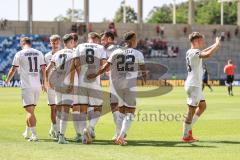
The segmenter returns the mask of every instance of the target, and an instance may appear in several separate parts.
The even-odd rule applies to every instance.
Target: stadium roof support
[[[194,0],[189,0],[188,7],[188,23],[189,25],[193,25],[194,23],[194,16],[195,18],[194,12],[195,14],[194,7]]]
[[[142,24],[143,20],[143,0],[138,0],[138,23],[141,24]]]
[[[87,32],[88,32],[89,20],[89,0],[84,0],[84,21],[86,25]]]
[[[173,9],[172,10],[173,14],[172,12],[173,16],[173,22],[171,23],[176,24],[176,0],[173,0]]]
[[[240,0],[238,0],[237,5],[237,25],[240,26]]]
[[[33,33],[33,28],[32,30],[33,26],[33,13],[32,15],[33,11],[33,5],[32,0],[28,0],[28,33],[31,34]]]

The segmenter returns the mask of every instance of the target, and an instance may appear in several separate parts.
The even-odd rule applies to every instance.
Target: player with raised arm
[[[52,86],[49,86],[47,91],[48,97],[48,104],[51,108],[51,127],[49,131],[50,138],[57,139],[57,135],[59,131],[60,113],[59,109],[57,110],[55,99],[56,95],[55,96],[55,91]],[[58,35],[52,35],[50,38],[51,51],[46,54],[45,57],[45,61],[48,66],[51,62],[52,56],[61,49],[61,37]]]
[[[62,87],[65,86],[73,86],[72,81],[74,80],[70,80],[71,65],[71,61],[73,56],[73,37],[71,34],[67,34],[63,36],[64,49],[61,50],[54,54],[51,60],[51,62],[48,66],[46,71],[47,79],[49,79],[49,73],[54,67],[58,78],[58,81],[62,81],[61,85],[56,83],[54,84],[49,84],[54,86],[56,94],[56,103],[57,107],[59,107],[61,112],[60,115],[60,130],[58,142],[60,144],[68,144],[69,142],[65,140],[65,139],[64,135],[66,131],[69,112],[71,105],[72,107],[73,99],[73,95],[68,93],[71,92],[71,87]]]
[[[118,101],[119,110],[120,114],[116,122],[118,126],[121,130],[119,131],[118,136],[115,142],[117,144],[125,145],[127,144],[124,138],[125,135],[130,126],[133,119],[136,106],[136,85],[138,74],[139,68],[141,71],[142,79],[145,84],[146,78],[146,74],[144,62],[144,58],[142,53],[134,49],[137,44],[137,38],[135,32],[128,32],[124,35],[125,47],[117,49],[109,57],[107,62],[97,73],[88,75],[88,79],[93,79],[107,71],[110,67],[111,71],[110,84],[116,94]]]
[[[191,48],[187,51],[186,56],[186,61],[188,74],[187,78],[185,82],[185,90],[188,96],[187,100],[188,110],[187,115],[184,122],[183,129],[183,134],[182,141],[185,142],[192,142],[197,141],[192,135],[192,128],[195,123],[205,110],[206,108],[206,103],[202,90],[202,77],[203,75],[202,60],[210,57],[217,51],[220,46],[220,39],[218,36],[216,39],[216,43],[211,46],[201,51],[201,50],[204,46],[204,36],[198,32],[194,32],[189,35],[189,39],[191,44]]]
[[[38,139],[36,131],[36,119],[34,111],[38,101],[41,88],[40,75],[40,70],[42,71],[43,79],[43,90],[46,91],[46,74],[45,70],[46,66],[42,52],[39,51],[35,49],[31,48],[31,43],[32,45],[30,38],[26,37],[22,37],[20,41],[21,46],[22,48],[23,49],[15,54],[13,62],[5,83],[9,83],[14,75],[18,67],[19,74],[20,74],[22,93],[22,98],[23,106],[25,109],[27,113],[26,118],[26,122],[27,126],[25,131],[23,135],[25,139],[29,139],[29,141],[37,141]],[[30,132],[32,133],[31,137],[29,137]]]
[[[110,88],[110,105],[113,116],[114,124],[115,122],[116,132],[113,138],[111,139],[115,141],[117,138],[117,133],[119,133],[121,129],[121,128],[118,127],[117,122],[117,117],[119,117],[120,111],[119,113],[118,106],[118,100],[115,93],[113,88]],[[112,32],[108,31],[107,31],[103,33],[101,39],[101,44],[104,46],[107,53],[107,54],[108,59],[113,52],[114,51],[120,47],[120,46],[114,44],[114,34]],[[111,71],[107,72],[110,78]]]
[[[76,48],[74,64],[79,74],[78,80],[79,78],[80,94],[78,100],[79,100],[78,104],[80,108],[80,118],[82,138],[82,143],[86,144],[91,142],[95,137],[95,133],[94,129],[100,117],[102,109],[102,105],[103,101],[102,98],[101,89],[100,78],[93,80],[88,80],[87,75],[91,73],[95,73],[97,69],[103,65],[106,60],[107,56],[103,46],[99,45],[100,39],[100,35],[94,32],[88,33],[88,43],[79,44],[77,48]],[[93,107],[93,111],[89,111],[89,127],[87,127],[87,117],[88,107]]]

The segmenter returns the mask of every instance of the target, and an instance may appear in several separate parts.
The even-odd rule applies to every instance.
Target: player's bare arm
[[[146,73],[146,69],[144,64],[140,65],[139,65],[141,72],[142,79],[142,83],[143,85],[146,84],[146,78],[147,74]]]
[[[52,62],[47,66],[46,71],[46,83],[48,86],[52,86],[49,82],[49,74],[54,67],[55,67],[55,63],[53,62]]]
[[[74,62],[74,66],[76,71],[79,77],[81,69],[81,65],[80,58],[75,58],[73,62]]]
[[[219,48],[220,47],[221,39],[220,37],[216,37],[216,41],[215,44],[208,48],[202,51],[200,55],[200,58],[208,58],[212,56]]]
[[[14,75],[16,71],[17,67],[16,66],[12,66],[9,71],[6,81],[6,83],[9,83]]]
[[[47,87],[48,89],[47,85],[48,87],[47,83],[46,74],[46,65],[41,65],[41,69],[43,78],[43,87],[42,88],[44,92],[47,92]]]
[[[105,63],[101,69],[99,70],[98,71],[96,74],[90,74],[86,77],[89,79],[93,79],[100,75],[104,73],[108,70],[109,70],[110,66],[110,63]]]
[[[68,89],[67,93],[68,92],[69,94],[72,90],[74,85],[74,79],[76,68],[75,70],[75,65],[74,58],[71,63],[70,70],[70,83]]]

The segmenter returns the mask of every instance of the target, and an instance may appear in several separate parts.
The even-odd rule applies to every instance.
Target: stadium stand
[[[158,35],[141,38],[139,41],[137,49],[141,50],[144,54],[147,61],[153,61],[161,64],[167,67],[169,71],[160,79],[172,79],[173,75],[177,79],[185,79],[187,73],[185,65],[185,54],[189,46],[187,35],[183,33],[174,35],[172,34],[169,35],[170,32],[166,26],[165,34],[164,38],[158,36]],[[237,72],[238,73],[238,68],[240,68],[240,38],[236,36],[232,36],[230,40],[225,40],[222,44],[222,46],[218,53],[208,60],[203,62],[208,66],[211,79],[224,79],[225,75],[223,72],[223,68],[226,63],[228,59],[232,59],[237,66]],[[24,35],[17,34],[13,36],[0,36],[0,74],[5,73],[9,70],[13,58],[15,53],[20,50],[19,41],[20,37]],[[45,54],[51,49],[48,43],[48,35],[33,34],[31,35],[26,35],[30,37],[33,41],[33,47],[41,51]],[[213,35],[212,31],[202,29],[199,31],[206,35],[206,45],[211,45],[214,41]],[[240,79],[240,74],[236,74],[236,79]],[[218,28],[218,32],[217,35],[222,32]],[[156,30],[152,30],[153,33],[148,35],[153,35]],[[180,27],[179,31],[183,29]]]
[[[21,49],[19,43],[20,38],[23,36],[27,36],[31,38],[33,42],[32,41],[33,48],[35,48],[43,52],[43,53],[47,53],[50,49],[50,47],[48,41],[48,36],[44,35],[31,35],[27,34],[29,35],[23,35],[5,36],[0,36],[0,72],[2,73],[6,73],[9,69],[11,66],[12,61],[15,54],[15,53]]]

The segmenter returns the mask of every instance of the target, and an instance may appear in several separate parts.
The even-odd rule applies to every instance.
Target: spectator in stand
[[[92,23],[89,23],[88,26],[88,32],[93,32],[93,27]]]
[[[236,37],[237,37],[239,32],[239,28],[237,27],[236,26],[235,32],[234,32]]]
[[[118,36],[117,33],[116,26],[115,28],[115,23],[113,22],[111,22],[108,27],[108,30],[112,32],[116,38]]]
[[[160,26],[158,24],[156,27],[156,31],[158,38],[160,35]]]
[[[183,30],[184,35],[186,36],[187,34],[187,27],[184,27]]]
[[[161,36],[163,39],[165,31],[165,27],[163,26],[159,28],[162,30],[160,30]]]
[[[225,32],[221,32],[221,41],[224,41],[225,39]]]
[[[230,41],[231,39],[231,34],[229,30],[227,33],[227,40]]]
[[[217,33],[217,29],[215,27],[212,32],[213,38],[215,38]]]

